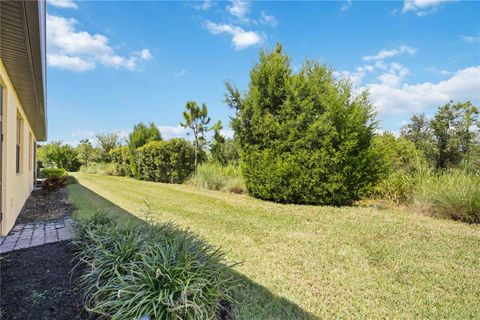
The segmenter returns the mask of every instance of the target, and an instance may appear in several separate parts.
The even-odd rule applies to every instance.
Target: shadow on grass
[[[278,296],[272,293],[265,287],[252,281],[247,277],[241,274],[236,271],[232,271],[235,278],[239,281],[240,285],[234,293],[237,303],[233,306],[232,315],[234,319],[249,319],[262,320],[267,319],[272,320],[283,319],[287,320],[294,319],[318,319],[317,317],[305,311],[294,303],[284,298]],[[124,224],[142,224],[147,222],[123,209],[96,193],[78,183],[73,176],[72,182],[69,186],[69,198],[76,208],[74,216],[77,219],[83,219],[95,212],[104,212],[116,222]]]

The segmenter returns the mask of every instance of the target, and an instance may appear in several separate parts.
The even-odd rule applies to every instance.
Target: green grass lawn
[[[172,185],[141,181],[128,178],[74,173],[79,183],[69,186],[71,199],[78,209],[77,214],[79,218],[99,209],[109,211],[112,216],[125,221],[137,221],[144,219],[147,206],[151,207],[150,218],[160,221],[173,221],[182,227],[190,229],[211,243],[220,246],[231,262],[242,262],[235,269],[243,285],[237,294],[238,302],[233,312],[236,319],[274,319],[375,318],[406,319],[434,318],[465,319],[480,318],[480,226],[426,217],[411,213],[379,209],[351,207],[340,208],[275,204],[240,195],[199,189],[184,185]]]

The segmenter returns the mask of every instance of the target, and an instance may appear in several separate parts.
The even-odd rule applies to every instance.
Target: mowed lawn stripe
[[[141,181],[128,178],[75,173],[76,177],[82,185],[134,215],[143,218],[147,207],[151,206],[150,218],[160,221],[173,221],[183,227],[190,229],[211,243],[222,247],[232,262],[243,262],[234,268],[244,277],[245,287],[239,294],[239,303],[234,312],[237,319],[364,318],[476,318],[480,312],[480,227],[447,220],[435,219],[407,212],[351,207],[341,208],[274,204],[246,196],[199,189],[184,185],[172,185]],[[83,190],[73,185],[71,192],[72,199],[77,206],[89,207],[88,201],[80,200]]]

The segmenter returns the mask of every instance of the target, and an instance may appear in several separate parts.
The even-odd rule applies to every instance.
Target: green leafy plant
[[[138,170],[138,176],[144,180],[169,183],[182,183],[188,179],[193,173],[195,169],[194,163],[195,155],[195,150],[192,144],[183,139],[178,138],[167,141],[156,141],[150,142],[135,150],[135,159]]]
[[[62,168],[42,168],[40,172],[41,177],[44,178],[48,179],[49,178],[55,178],[62,177],[66,175],[66,170]]]
[[[79,168],[81,163],[78,159],[78,154],[76,149],[71,146],[60,141],[54,141],[44,145],[39,146],[37,153],[38,155],[38,159],[44,167],[49,167],[64,168],[69,171],[77,171]]]
[[[191,233],[179,229],[172,224],[155,224],[128,226],[118,226],[99,212],[90,218],[76,225],[77,240],[73,244],[78,250],[76,255],[80,262],[86,265],[86,270],[81,278],[81,286],[84,296],[87,310],[112,319],[138,319],[145,317],[152,319],[213,319],[222,309],[225,302],[232,302],[231,290],[234,284],[222,253]]]
[[[131,163],[133,158],[134,160],[134,155],[132,156],[130,148],[127,146],[121,146],[110,151],[110,156],[115,167],[115,174],[122,176],[133,176],[132,166]]]
[[[226,103],[235,110],[235,115],[231,124],[241,149],[241,167],[245,183],[249,194],[256,197],[283,203],[346,205],[373,191],[381,173],[378,154],[370,147],[376,126],[373,108],[369,101],[367,92],[356,92],[349,81],[336,79],[333,70],[308,60],[295,75],[290,66],[290,59],[283,51],[281,45],[277,45],[272,52],[261,52],[259,61],[250,72],[250,81],[247,92],[244,96],[227,82]]]

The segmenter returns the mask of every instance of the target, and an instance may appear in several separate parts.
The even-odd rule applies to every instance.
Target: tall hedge
[[[114,149],[110,151],[110,156],[115,166],[115,174],[122,176],[133,176],[131,165],[131,155],[130,150],[128,146],[123,146]]]
[[[151,181],[171,183],[181,183],[188,179],[193,173],[195,169],[194,165],[195,151],[193,145],[185,140],[177,138],[166,141],[153,141],[135,150],[135,160],[138,170],[138,175],[140,179]]]
[[[375,149],[370,148],[375,128],[374,113],[366,92],[354,93],[349,81],[337,80],[331,69],[313,62],[306,62],[297,74],[292,72],[289,57],[284,54],[281,46],[277,45],[273,52],[261,52],[259,61],[251,71],[248,91],[243,96],[227,82],[226,101],[236,112],[231,124],[241,148],[241,168],[249,194],[259,198],[285,203],[347,205],[373,190],[373,186],[378,179],[381,169]]]

